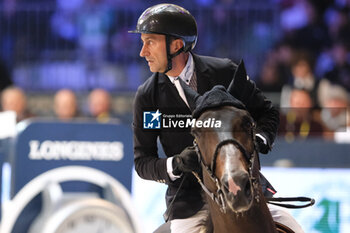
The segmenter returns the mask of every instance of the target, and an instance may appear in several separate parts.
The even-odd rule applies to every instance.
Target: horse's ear
[[[245,66],[243,60],[241,60],[237,67],[233,78],[227,90],[229,93],[233,95],[235,92],[234,88],[237,87],[241,87],[243,86],[238,84],[241,82],[246,82],[246,81],[248,78]]]
[[[180,78],[180,83],[183,89],[188,103],[191,111],[192,113],[196,107],[196,102],[197,100],[200,96],[200,94],[199,94],[190,87],[184,83]]]

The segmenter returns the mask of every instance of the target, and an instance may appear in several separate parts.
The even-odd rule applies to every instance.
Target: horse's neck
[[[213,227],[214,229],[214,233],[224,233],[228,232],[243,233],[257,233],[255,232],[264,233],[277,233],[274,223],[268,208],[264,201],[262,194],[261,194],[259,203],[255,203],[249,210],[243,213],[238,214],[231,211],[232,210],[227,210],[227,213],[225,214],[220,211],[219,207],[216,203],[209,199],[209,205]]]

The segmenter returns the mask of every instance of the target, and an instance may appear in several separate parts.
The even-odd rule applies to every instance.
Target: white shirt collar
[[[178,77],[180,77],[188,86],[189,84],[194,72],[194,65],[193,58],[190,52],[189,55],[188,60],[184,68]],[[168,76],[171,82],[175,82],[174,81],[177,77],[172,76]]]

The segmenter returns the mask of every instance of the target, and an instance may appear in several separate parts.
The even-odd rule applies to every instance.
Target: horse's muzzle
[[[221,181],[223,186],[223,190],[228,206],[235,212],[239,212],[248,209],[253,199],[252,194],[252,186],[249,177],[249,173],[242,171],[238,171],[230,174],[225,174]]]

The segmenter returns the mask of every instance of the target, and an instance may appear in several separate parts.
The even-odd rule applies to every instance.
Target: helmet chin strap
[[[184,47],[181,48],[176,52],[172,54],[170,54],[170,45],[171,39],[170,41],[170,36],[166,35],[166,46],[167,62],[167,67],[165,71],[163,72],[164,74],[171,70],[172,68],[172,58],[176,57],[178,55],[182,52],[184,51]]]

